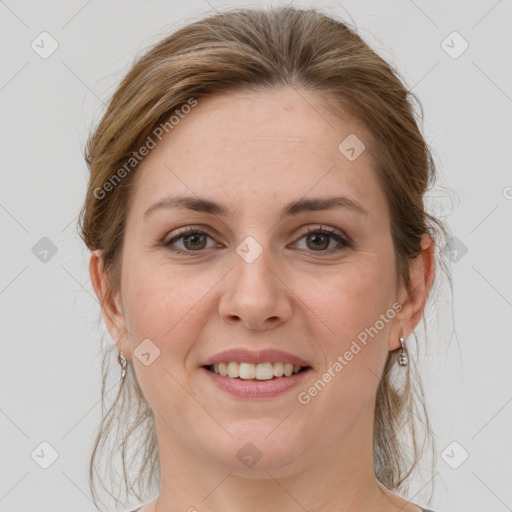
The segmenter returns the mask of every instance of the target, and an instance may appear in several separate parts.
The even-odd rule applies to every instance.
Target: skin
[[[90,274],[108,329],[127,359],[133,359],[136,376],[155,414],[161,469],[160,496],[143,508],[143,512],[184,511],[369,511],[420,511],[420,507],[385,489],[375,478],[372,447],[375,394],[388,352],[400,349],[399,335],[409,336],[420,320],[434,275],[432,239],[424,235],[421,254],[411,263],[411,288],[398,287],[387,202],[371,165],[369,150],[350,162],[337,147],[351,133],[371,147],[371,139],[364,128],[348,115],[335,119],[315,93],[281,88],[221,94],[203,99],[140,164],[128,210],[122,257],[121,285],[110,301],[104,295],[109,286],[98,250],[91,255]],[[313,368],[304,385],[273,398],[253,400],[235,398],[218,389],[200,367],[208,357],[234,346],[252,349],[277,348],[304,358]],[[397,302],[403,307],[306,406],[297,400],[298,391],[307,390],[358,337]],[[369,214],[363,215],[345,208],[308,212],[279,220],[278,213],[285,203],[305,197],[323,198],[342,194],[362,204]],[[223,203],[231,212],[225,217],[182,209],[157,209],[144,219],[144,212],[159,199],[171,195],[194,195]],[[178,228],[193,226],[209,237],[193,241],[176,240],[173,246],[189,252],[191,256],[175,254],[161,243],[173,239]],[[322,224],[352,238],[351,246],[345,247],[329,236],[317,239],[301,232],[301,228]],[[259,257],[249,264],[235,250],[247,236],[252,236],[263,249]],[[146,367],[133,352],[147,338],[161,351],[159,357]],[[236,454],[248,441],[255,445],[263,457],[252,467],[245,467]]]

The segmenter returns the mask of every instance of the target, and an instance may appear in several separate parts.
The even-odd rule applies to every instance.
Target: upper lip
[[[231,361],[252,363],[255,364],[268,362],[275,363],[275,362],[290,363],[296,366],[311,366],[308,362],[292,354],[280,350],[272,349],[267,349],[256,351],[239,348],[232,349],[223,351],[213,356],[203,363],[202,366],[207,366],[215,364],[231,362]]]

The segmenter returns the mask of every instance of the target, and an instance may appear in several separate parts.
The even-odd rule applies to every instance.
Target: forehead
[[[350,195],[363,204],[374,203],[374,208],[384,207],[383,198],[374,173],[370,153],[371,140],[366,129],[347,113],[342,112],[342,118],[335,116],[317,93],[295,90],[289,87],[273,90],[252,90],[231,92],[199,99],[197,105],[169,131],[138,167],[132,205],[138,210],[168,194],[209,196],[239,203],[245,201],[264,204],[270,200],[284,202],[311,194],[315,196],[339,193]],[[340,144],[347,140],[361,141],[366,149],[355,159],[349,159]]]

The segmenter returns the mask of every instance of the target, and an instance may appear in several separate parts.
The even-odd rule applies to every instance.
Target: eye
[[[303,231],[303,235],[299,239],[299,241],[306,237],[307,248],[315,252],[331,253],[339,251],[350,246],[350,242],[336,230],[322,226],[310,226]],[[178,232],[174,237],[162,244],[167,247],[177,254],[190,255],[194,252],[200,252],[206,248],[207,239],[211,238],[208,234],[190,226]],[[328,248],[333,240],[337,242],[340,247]],[[176,247],[175,245],[179,240],[183,245],[185,250]]]
[[[314,252],[319,252],[330,253],[339,251],[350,245],[347,239],[340,234],[337,230],[322,226],[309,226],[299,240],[306,239],[306,243],[307,249],[310,249]],[[330,244],[333,240],[343,247],[328,248]]]
[[[163,244],[165,246],[170,248],[174,252],[178,254],[190,255],[191,252],[198,252],[205,248],[206,239],[211,237],[206,233],[198,230],[192,227],[187,227],[182,230],[175,236]],[[174,247],[174,244],[181,239],[184,246],[185,250]]]

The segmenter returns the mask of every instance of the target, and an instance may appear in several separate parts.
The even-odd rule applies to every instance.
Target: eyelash
[[[311,252],[315,252],[327,254],[331,254],[333,252],[337,252],[351,246],[351,243],[334,229],[322,226],[310,226],[305,230],[304,230],[297,241],[308,235],[313,233],[318,234],[328,235],[342,245],[341,248],[317,251],[309,251]],[[193,227],[187,227],[177,233],[173,238],[168,241],[163,243],[163,245],[171,250],[175,253],[190,256],[194,253],[200,253],[206,249],[195,251],[186,251],[170,246],[178,240],[187,236],[195,234],[203,234],[211,238],[212,238],[208,233],[199,230]]]

